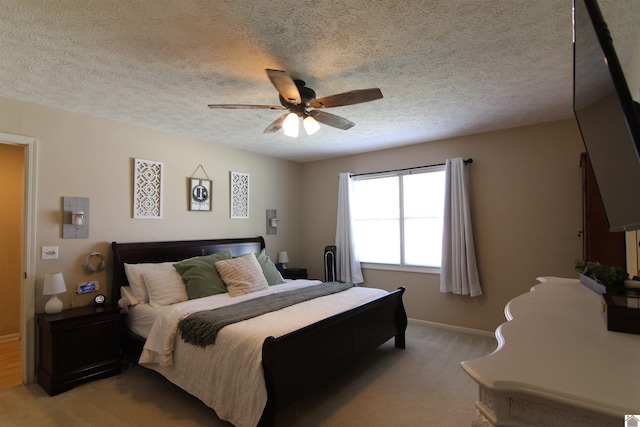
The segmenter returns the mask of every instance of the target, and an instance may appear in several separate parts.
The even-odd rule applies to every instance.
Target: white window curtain
[[[352,182],[350,173],[340,173],[339,178],[338,206],[337,213],[337,222],[335,242],[336,246],[336,263],[337,277],[339,281],[357,284],[364,282],[356,249],[353,235],[354,235],[351,211],[351,198],[353,193]]]
[[[462,295],[478,296],[482,294],[477,267],[474,244],[468,193],[468,180],[463,158],[447,159],[445,166],[445,199],[442,256],[440,283],[440,292]]]

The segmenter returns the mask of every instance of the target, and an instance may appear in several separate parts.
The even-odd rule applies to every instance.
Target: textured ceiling
[[[273,0],[147,0],[0,0],[0,95],[108,118],[302,162],[572,117],[572,24],[570,0]],[[283,112],[267,110],[208,110],[209,103],[278,104],[278,95],[265,74],[265,68],[283,69],[306,82],[320,97],[357,89],[379,87],[385,96],[382,100],[325,110],[356,122],[356,126],[346,131],[324,126],[316,135],[294,138],[261,132]],[[601,8],[610,28],[623,65],[629,60],[640,31],[640,0],[601,0]]]

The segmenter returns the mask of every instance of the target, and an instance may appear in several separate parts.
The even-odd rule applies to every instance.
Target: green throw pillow
[[[284,283],[284,279],[279,271],[266,253],[264,248],[260,253],[256,255],[258,261],[262,269],[264,275],[269,285],[275,285]]]
[[[219,274],[215,266],[215,262],[233,258],[230,250],[216,253],[210,255],[193,258],[174,264],[174,267],[181,276],[186,286],[189,299],[195,299],[227,292],[226,287]]]

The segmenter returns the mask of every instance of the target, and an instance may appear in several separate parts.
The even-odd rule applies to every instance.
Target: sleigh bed
[[[215,344],[203,348],[184,342],[179,331],[167,337],[158,345],[156,339],[163,327],[169,331],[170,318],[184,318],[186,312],[196,312],[211,300],[235,299],[226,294],[193,299],[163,307],[163,321],[151,320],[137,314],[151,308],[148,304],[127,305],[126,298],[130,293],[130,285],[125,265],[163,264],[230,251],[234,258],[251,253],[258,254],[265,248],[264,238],[251,238],[135,243],[112,243],[113,259],[113,273],[112,302],[131,314],[125,315],[123,337],[123,351],[137,360],[142,352],[141,365],[159,372],[169,380],[200,399],[215,410],[219,417],[239,426],[247,425],[274,426],[278,410],[307,392],[313,390],[357,358],[395,337],[395,348],[405,348],[405,334],[407,319],[402,300],[404,288],[389,292],[367,288],[355,287],[338,294],[322,297],[224,327],[218,333]],[[297,280],[274,286],[264,292],[278,292],[299,287],[319,288],[330,285],[311,281]],[[259,373],[259,378],[243,377],[245,368]],[[250,334],[256,349],[242,347]],[[171,347],[164,355],[155,354],[153,349]],[[229,358],[239,367],[224,365]],[[136,327],[136,318],[144,319],[140,327]],[[340,304],[352,304],[344,309]]]

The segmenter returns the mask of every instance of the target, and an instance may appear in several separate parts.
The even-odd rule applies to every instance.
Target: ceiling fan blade
[[[271,133],[276,132],[282,128],[283,123],[285,119],[289,113],[285,113],[285,114],[281,116],[270,124],[263,132],[264,133]]]
[[[234,104],[209,104],[208,107],[212,109],[260,109],[281,110],[285,110],[286,108],[282,106],[262,105],[256,105]]]
[[[272,83],[278,91],[281,97],[286,101],[292,104],[301,104],[301,99],[299,91],[293,79],[289,76],[287,72],[279,70],[266,69],[268,76]]]
[[[382,91],[378,88],[372,88],[368,89],[356,90],[321,98],[310,101],[309,106],[315,108],[325,108],[334,107],[357,104],[383,98]]]
[[[313,117],[317,121],[330,126],[344,130],[350,129],[352,127],[356,124],[342,117],[329,113],[322,111],[317,110],[313,110],[308,112],[309,115]]]

